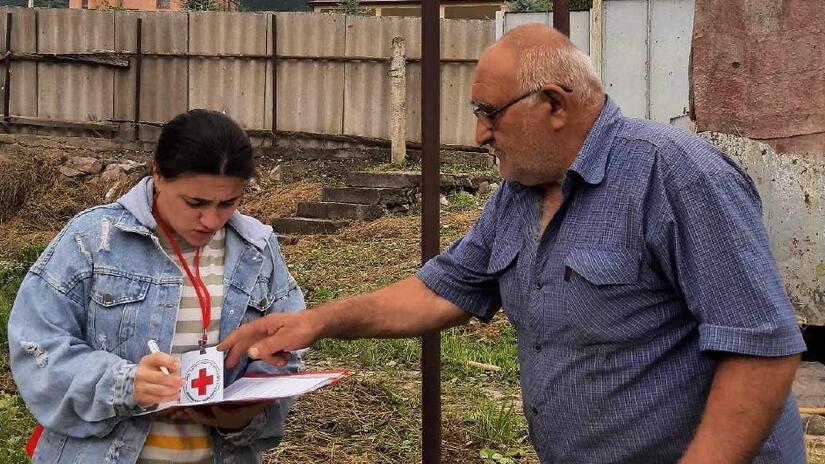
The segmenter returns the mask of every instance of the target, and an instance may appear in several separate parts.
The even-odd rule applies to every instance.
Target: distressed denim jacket
[[[37,420],[45,427],[34,456],[34,463],[134,463],[142,449],[152,419],[134,414],[145,411],[136,404],[133,387],[137,362],[148,353],[147,341],[154,338],[164,352],[170,350],[184,276],[170,256],[163,251],[154,232],[156,224],[151,212],[152,178],[146,178],[115,203],[88,209],[72,219],[40,256],[23,281],[9,319],[9,341],[12,373],[21,395]],[[271,228],[254,219],[236,212],[226,225],[224,300],[221,311],[220,336],[221,340],[240,325],[272,312],[292,312],[304,309],[304,298],[294,279],[290,276]],[[272,403],[243,430],[227,435],[212,429],[215,463],[260,463],[259,452],[277,446],[283,434],[283,422],[293,401],[289,399]],[[226,369],[224,381],[227,386],[246,373],[292,373],[304,368],[299,351],[282,370],[246,358],[233,369]]]

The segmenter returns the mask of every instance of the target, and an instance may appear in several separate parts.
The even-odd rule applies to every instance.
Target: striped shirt
[[[172,421],[162,417],[155,417],[152,423],[142,451],[138,460],[139,464],[195,463],[204,464],[213,463],[213,453],[209,427],[198,424]],[[212,306],[211,319],[207,333],[209,346],[216,345],[219,337],[220,317],[223,300],[223,286],[225,239],[225,230],[221,229],[201,251],[199,262],[200,268],[200,275],[210,293]],[[182,353],[198,349],[198,343],[202,334],[202,317],[200,305],[193,286],[189,279],[184,277],[175,331],[172,341],[172,354],[179,359]],[[175,239],[194,275],[194,264],[195,248],[176,235]],[[166,240],[163,234],[159,234],[163,248],[180,267],[174,252]]]

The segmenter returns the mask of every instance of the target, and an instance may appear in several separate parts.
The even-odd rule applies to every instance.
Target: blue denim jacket
[[[12,373],[21,395],[37,420],[45,427],[34,456],[34,463],[134,463],[142,448],[152,419],[134,414],[144,411],[135,401],[133,386],[137,362],[148,353],[147,340],[156,339],[161,349],[169,353],[184,277],[172,258],[163,251],[154,232],[156,224],[151,212],[152,180],[147,177],[115,203],[88,209],[71,220],[40,256],[23,281],[9,319],[9,341]],[[236,212],[227,223],[224,285],[225,296],[221,312],[220,339],[242,324],[272,312],[292,312],[304,309],[304,298],[294,279],[290,276],[271,228],[254,219]],[[283,434],[283,421],[292,403],[292,399],[272,403],[243,430],[225,435],[213,429],[215,463],[249,463],[261,461],[258,452],[277,446]],[[286,368],[278,369],[259,361],[244,360],[235,368],[225,370],[225,386],[249,372],[295,372],[303,368],[301,353],[294,353]]]

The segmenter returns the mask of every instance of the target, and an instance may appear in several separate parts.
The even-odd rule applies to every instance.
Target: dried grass
[[[294,216],[299,202],[320,200],[322,185],[316,182],[301,182],[289,184],[280,184],[272,181],[267,178],[259,178],[256,187],[251,191],[246,193],[240,208],[241,212],[254,217],[265,223],[269,223],[274,219],[282,217]]]
[[[28,198],[35,196],[42,192],[48,180],[54,176],[55,168],[48,163],[44,163],[43,160],[23,153],[12,152],[0,156],[0,224],[12,218],[26,202]]]

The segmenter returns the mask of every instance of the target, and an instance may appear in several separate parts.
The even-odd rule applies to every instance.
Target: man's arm
[[[229,351],[226,363],[229,367],[234,366],[243,353],[276,365],[282,365],[285,359],[279,353],[306,348],[321,338],[392,338],[416,336],[466,323],[471,316],[454,304],[432,291],[417,277],[410,277],[373,292],[323,304],[302,312],[287,314],[273,314],[242,326],[232,333],[220,343],[218,350]]]
[[[693,464],[722,463],[727,464],[750,463],[772,430],[785,405],[800,358],[796,355],[773,358],[725,354],[718,363],[703,416],[694,438],[679,464]]]

